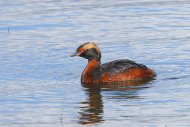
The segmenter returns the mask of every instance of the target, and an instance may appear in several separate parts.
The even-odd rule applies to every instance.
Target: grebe
[[[81,76],[81,82],[86,84],[103,83],[110,83],[128,81],[133,81],[152,78],[156,76],[156,73],[152,70],[145,66],[145,65],[137,63],[133,61],[127,59],[123,60],[117,60],[113,61],[100,65],[101,56],[101,52],[99,48],[97,47],[95,43],[89,42],[88,42],[79,46],[74,54],[71,55],[71,57],[75,56],[79,56],[88,59],[88,63],[83,72]]]

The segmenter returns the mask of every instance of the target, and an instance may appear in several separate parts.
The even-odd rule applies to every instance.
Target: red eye
[[[77,52],[80,54],[81,54],[86,51],[85,49],[81,49]]]

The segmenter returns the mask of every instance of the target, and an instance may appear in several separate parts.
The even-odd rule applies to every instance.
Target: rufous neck
[[[96,59],[91,59],[93,60],[89,60],[88,63],[83,72],[83,75],[89,74],[88,75],[93,73],[95,69],[99,67],[100,65],[100,61],[99,61]]]

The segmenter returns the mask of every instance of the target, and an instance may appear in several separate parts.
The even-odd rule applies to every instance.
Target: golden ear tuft
[[[88,42],[82,47],[87,50],[87,49],[94,48],[98,51],[99,54],[100,52],[100,50],[97,45],[93,42]]]

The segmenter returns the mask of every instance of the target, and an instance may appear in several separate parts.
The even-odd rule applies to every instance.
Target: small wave
[[[166,78],[162,79],[163,80],[175,80],[185,78],[190,77],[190,75],[181,75],[183,76],[178,76]]]

